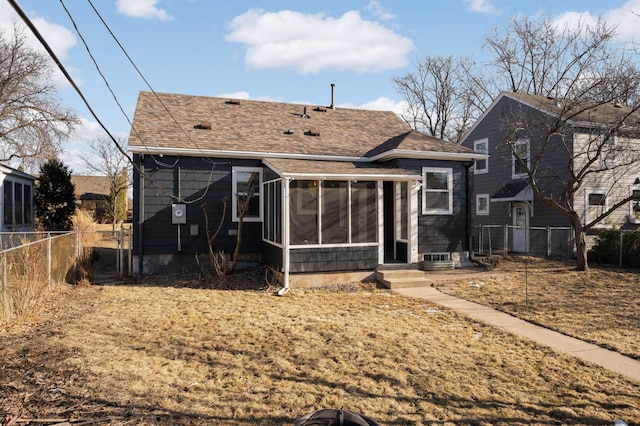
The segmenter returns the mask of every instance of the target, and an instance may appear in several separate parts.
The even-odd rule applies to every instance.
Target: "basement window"
[[[423,260],[425,261],[434,262],[445,261],[449,261],[451,260],[450,255],[450,253],[425,253],[423,256]]]

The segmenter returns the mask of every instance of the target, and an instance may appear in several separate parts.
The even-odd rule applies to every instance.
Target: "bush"
[[[588,252],[588,261],[603,264],[620,265],[620,230],[598,230],[596,236],[596,242],[592,248]],[[622,266],[633,268],[640,268],[640,231],[634,231],[632,232],[623,232],[622,249]]]

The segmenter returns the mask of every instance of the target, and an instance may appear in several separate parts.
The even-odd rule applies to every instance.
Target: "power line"
[[[152,87],[130,56],[126,50],[112,31],[91,0],[87,0],[97,16],[123,53],[129,62],[162,106],[176,124],[198,151],[204,156],[204,152],[194,140],[190,136],[181,125]],[[129,121],[134,131],[144,145],[144,142],[133,126],[134,125]],[[80,34],[77,28],[76,26],[76,31]]]
[[[155,187],[172,199],[183,202],[179,197],[175,196],[159,185],[142,170],[138,166],[121,146],[115,137],[111,133],[97,115],[82,92],[50,46],[30,19],[15,0],[7,0],[13,9],[32,32],[47,52],[79,96],[93,117],[115,145],[120,153],[125,157],[135,170]],[[212,169],[212,174],[215,167],[215,163]]]

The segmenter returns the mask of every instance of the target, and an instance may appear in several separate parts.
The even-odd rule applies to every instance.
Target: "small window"
[[[428,168],[426,167],[422,169],[423,173],[422,198],[422,214],[452,214],[453,210],[453,171],[449,168]]]
[[[607,201],[606,192],[599,190],[591,190],[586,192],[586,198],[585,219],[585,223],[588,223],[595,219],[604,212],[606,211],[607,207]]]
[[[488,173],[488,159],[483,159],[481,160],[475,160],[474,165],[474,173],[479,174]],[[488,139],[487,138],[475,141],[474,142],[474,151],[484,154],[488,154]]]
[[[449,261],[451,260],[450,255],[450,253],[425,253],[423,256],[423,260],[426,261],[432,262]]]
[[[520,140],[515,143],[514,147],[514,151],[512,157],[512,178],[519,178],[527,176],[527,172],[530,167],[530,163],[529,140]]]
[[[233,167],[232,176],[232,192],[234,201],[232,205],[233,222],[239,221],[239,215],[242,207],[246,208],[244,217],[244,221],[251,222],[258,222],[262,220],[262,210],[263,204],[261,198],[262,174],[262,168],[242,167]]]
[[[477,194],[476,197],[476,215],[489,215],[489,194]]]

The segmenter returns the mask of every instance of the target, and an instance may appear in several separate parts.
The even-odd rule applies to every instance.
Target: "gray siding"
[[[418,253],[441,252],[457,252],[469,250],[468,216],[469,200],[467,189],[468,171],[466,163],[454,161],[420,160],[401,159],[396,162],[397,167],[422,174],[422,167],[430,167],[451,168],[453,172],[453,213],[449,215],[428,215],[422,214],[422,192],[420,191],[418,197]]]
[[[539,154],[540,144],[546,135],[550,116],[523,105],[509,98],[502,98],[484,117],[464,140],[461,145],[474,149],[474,141],[487,138],[489,145],[488,174],[474,174],[473,179],[472,210],[473,210],[472,221],[475,227],[479,224],[494,225],[512,224],[508,202],[496,202],[490,203],[489,215],[475,215],[475,194],[487,194],[491,197],[505,185],[515,181],[512,177],[512,154],[505,141],[514,139],[507,121],[516,110],[530,118],[526,135],[517,135],[530,139],[530,154],[532,158]],[[557,174],[567,174],[571,154],[559,138],[554,138],[545,153],[540,173]],[[569,226],[568,220],[543,201],[533,200],[533,214],[530,218],[530,226]],[[559,194],[562,190],[556,178],[540,183],[551,194]]]
[[[204,211],[201,207],[206,202],[211,232],[215,232],[221,219],[223,211],[223,199],[228,196],[229,202],[220,233],[213,243],[214,250],[230,253],[235,249],[236,237],[228,232],[237,229],[238,224],[232,221],[232,188],[231,171],[233,166],[262,167],[261,162],[248,160],[206,159],[191,157],[153,157],[145,154],[143,169],[148,178],[144,179],[144,210],[142,221],[140,214],[141,178],[138,172],[134,171],[134,253],[139,254],[141,234],[144,240],[144,255],[178,254],[178,226],[181,234],[181,254],[208,253]],[[258,222],[244,222],[243,227],[243,237],[241,252],[248,253],[262,252],[262,224]],[[172,224],[172,203],[178,202],[170,196],[181,197],[187,205],[186,210],[187,223],[182,225]],[[190,236],[192,225],[198,226],[198,236]],[[135,154],[134,161],[140,166],[141,157]]]
[[[374,270],[378,265],[378,246],[367,246],[365,247],[328,247],[314,248],[292,249],[290,253],[290,273],[318,272],[349,271],[360,270]]]

